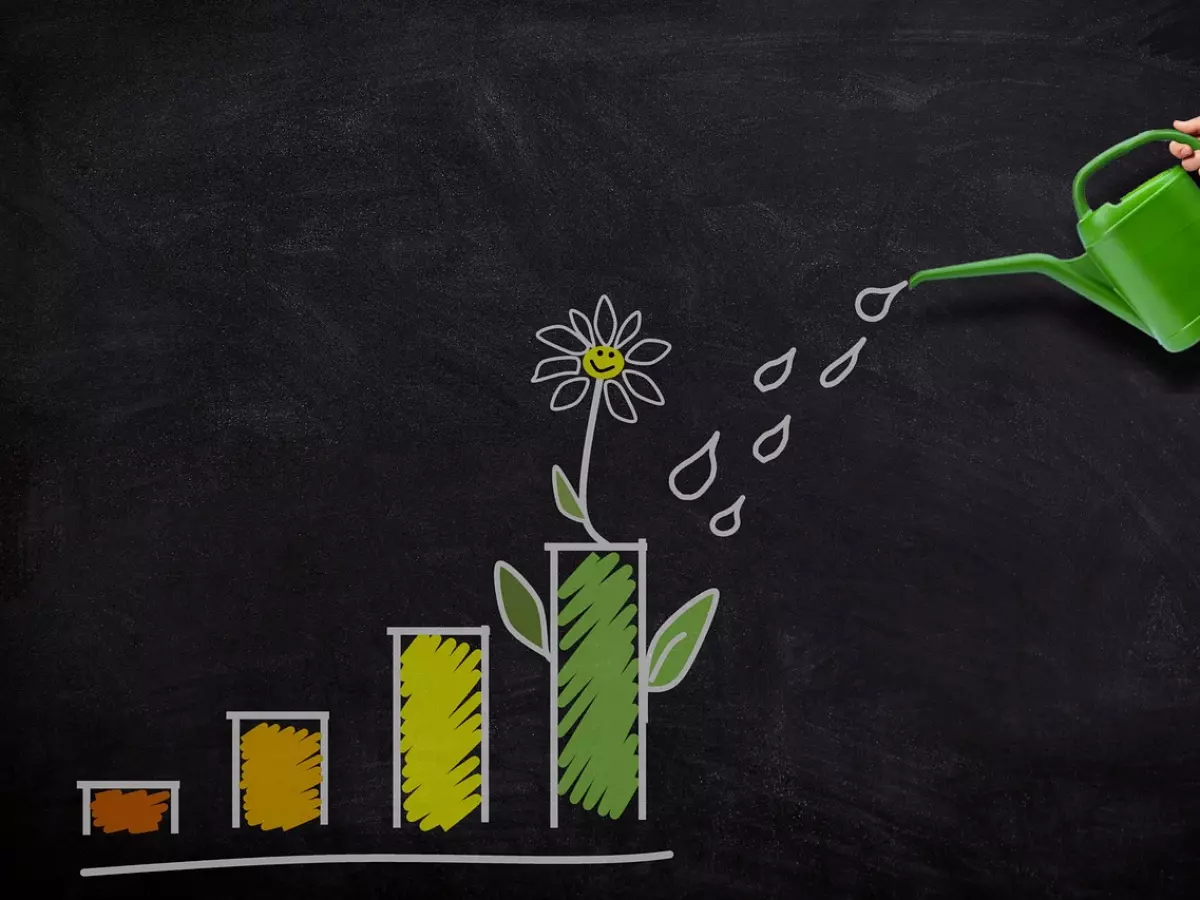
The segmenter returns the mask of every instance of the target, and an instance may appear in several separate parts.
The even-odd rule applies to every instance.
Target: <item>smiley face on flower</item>
[[[606,380],[618,376],[625,367],[625,358],[619,349],[606,345],[598,345],[585,352],[582,358],[582,368],[585,373],[601,380]]]
[[[637,339],[641,326],[642,313],[635,311],[619,324],[612,303],[606,295],[601,296],[591,319],[574,309],[569,312],[570,325],[549,325],[537,332],[538,340],[562,354],[543,359],[538,365],[532,378],[533,383],[561,380],[551,397],[551,409],[558,412],[580,404],[591,389],[593,398],[592,413],[594,417],[602,398],[610,414],[619,421],[633,423],[638,420],[634,400],[658,406],[666,401],[654,380],[643,370],[661,361],[672,350],[669,342],[652,338]]]

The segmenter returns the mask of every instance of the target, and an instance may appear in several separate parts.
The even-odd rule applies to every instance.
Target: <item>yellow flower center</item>
[[[613,378],[620,374],[625,366],[625,359],[621,351],[607,345],[598,345],[590,349],[584,354],[582,366],[584,373],[598,380],[605,380]]]

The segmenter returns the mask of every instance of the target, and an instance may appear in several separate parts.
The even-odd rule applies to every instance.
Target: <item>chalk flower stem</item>
[[[565,474],[557,467],[551,472],[556,504],[564,516],[583,525],[589,536],[597,543],[606,543],[592,522],[588,505],[588,486],[596,426],[602,402],[614,419],[631,425],[639,420],[634,399],[655,406],[664,406],[665,400],[655,381],[643,370],[661,361],[672,349],[668,342],[650,337],[635,341],[641,328],[642,314],[636,310],[619,324],[611,300],[604,294],[599,300],[591,320],[577,309],[569,310],[569,324],[556,324],[540,329],[536,336],[539,341],[560,353],[539,362],[531,379],[532,383],[561,380],[552,395],[550,404],[553,411],[563,411],[581,404],[591,390],[591,401],[581,458],[577,489],[571,485]]]
[[[584,518],[583,524],[590,537],[598,543],[607,543],[592,523],[588,503],[588,480],[592,450],[600,405],[603,398],[604,382],[596,380],[593,390],[593,395],[580,463],[579,486],[579,499]]]

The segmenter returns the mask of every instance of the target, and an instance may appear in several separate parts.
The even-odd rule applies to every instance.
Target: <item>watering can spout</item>
[[[1112,287],[1105,276],[1086,255],[1066,260],[1042,253],[1030,253],[920,271],[910,277],[908,287],[913,289],[923,282],[928,281],[998,275],[1040,274],[1051,278],[1100,306],[1150,336],[1154,336],[1149,328],[1129,305]]]

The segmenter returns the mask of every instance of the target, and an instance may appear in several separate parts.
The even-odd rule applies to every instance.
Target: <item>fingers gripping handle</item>
[[[1162,141],[1177,141],[1185,144],[1200,152],[1200,139],[1174,130],[1164,129],[1147,131],[1123,141],[1100,154],[1085,165],[1078,173],[1075,178],[1072,191],[1074,204],[1077,216],[1081,219],[1091,211],[1085,193],[1088,180],[1099,170],[1115,160],[1146,144]]]

